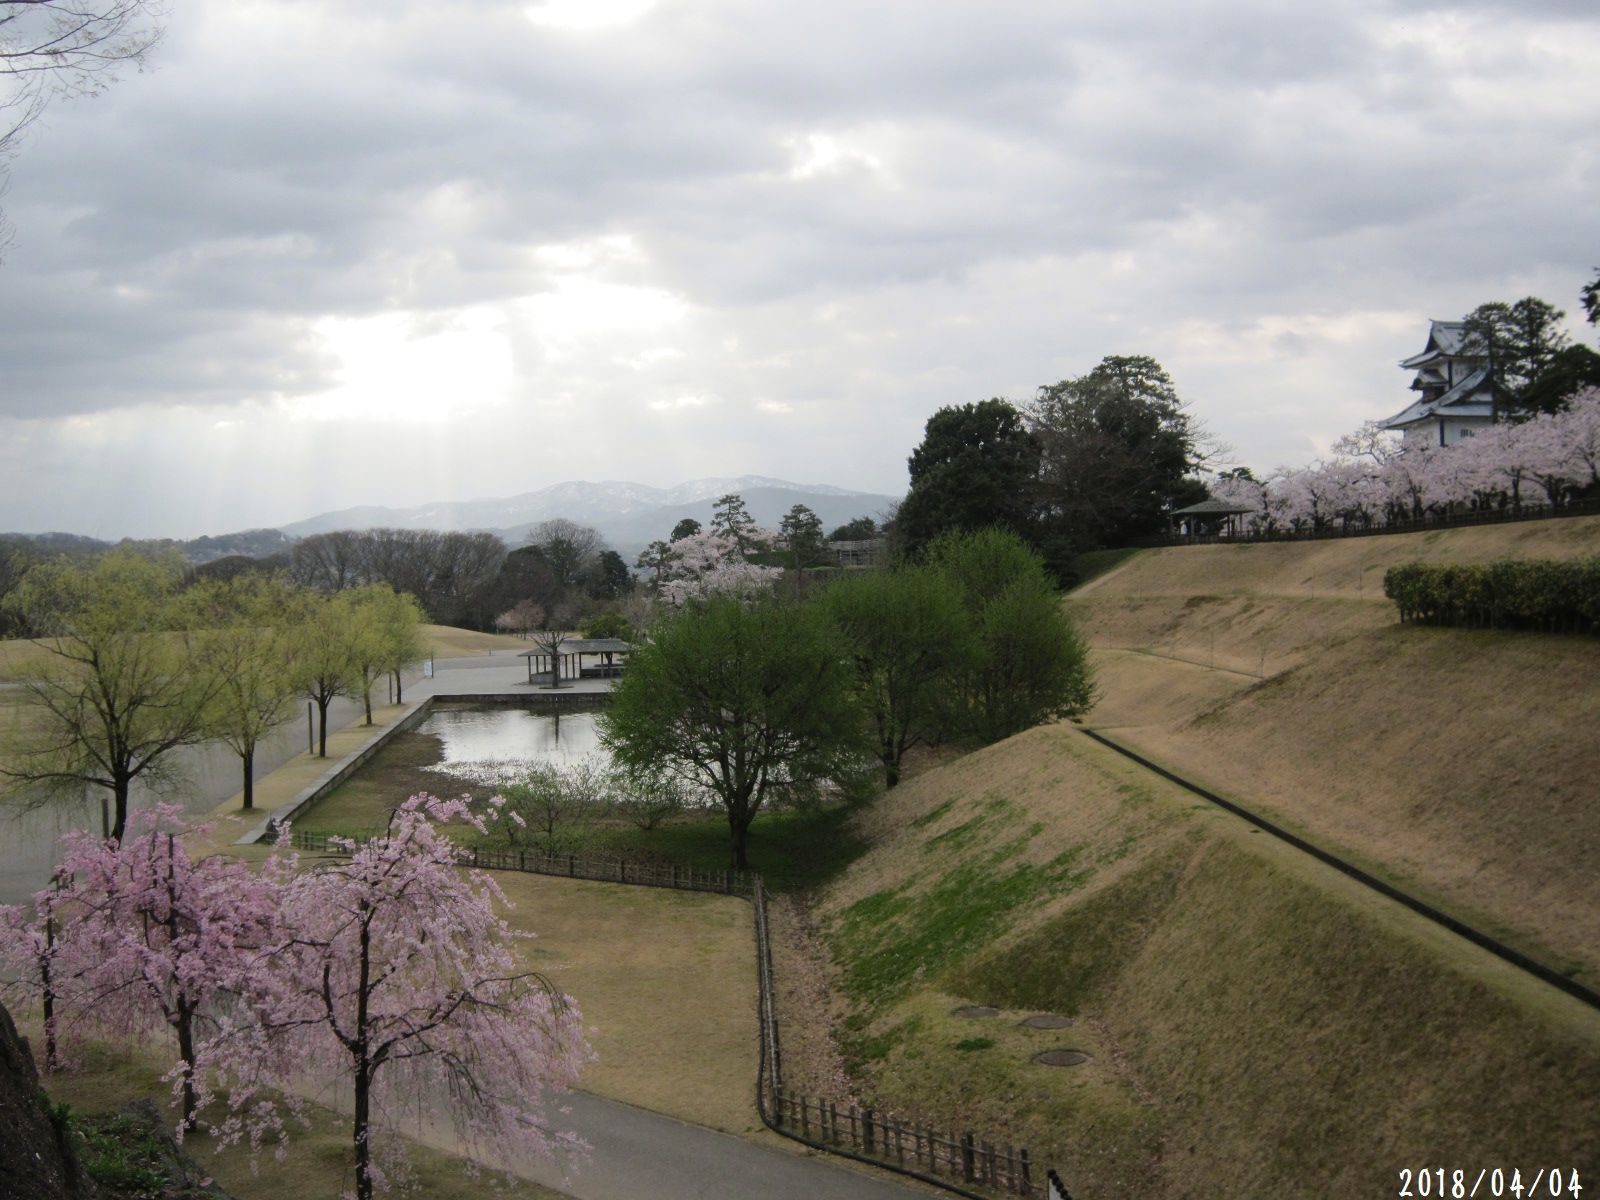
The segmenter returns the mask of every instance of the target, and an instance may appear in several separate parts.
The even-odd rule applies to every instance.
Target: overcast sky
[[[1114,353],[1154,355],[1209,428],[1255,468],[1310,461],[1341,433],[1409,402],[1398,360],[1422,347],[1428,317],[1455,318],[1482,301],[1539,294],[1573,313],[1572,332],[1594,345],[1576,296],[1600,262],[1600,9],[1591,1],[986,0],[460,0],[171,0],[167,35],[150,64],[97,98],[57,103],[21,147],[2,203],[16,233],[0,267],[0,528],[175,537],[286,523],[330,508],[511,494],[574,478],[660,483],[748,472],[898,494],[924,421],[937,407],[1001,395],[1017,401]]]

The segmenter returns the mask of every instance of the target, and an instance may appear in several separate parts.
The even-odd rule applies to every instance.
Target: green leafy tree
[[[212,733],[242,759],[242,808],[253,809],[254,757],[261,740],[289,717],[298,692],[291,674],[292,633],[284,619],[299,603],[293,586],[278,578],[242,575],[229,580],[203,582],[186,593],[186,605],[192,614],[200,668],[214,676],[216,690],[208,720]]]
[[[1498,302],[1481,305],[1465,317],[1467,351],[1481,356],[1490,368],[1495,386],[1497,402],[1503,401],[1513,411],[1524,409],[1526,393],[1538,378],[1546,372],[1570,340],[1560,326],[1565,313],[1539,298],[1529,296],[1510,304]]]
[[[1034,527],[1039,461],[1039,442],[1025,426],[1022,414],[1005,400],[996,398],[961,406],[941,408],[927,421],[923,440],[909,458],[910,490],[895,518],[896,534],[907,553],[917,554],[936,537],[949,530],[970,530],[998,526],[1030,538]]]
[[[880,531],[875,520],[868,516],[860,516],[838,527],[828,535],[828,541],[866,541],[878,536]]]
[[[674,526],[669,537],[669,541],[676,542],[688,537],[691,537],[701,532],[702,528],[700,521],[690,517],[686,517],[679,520]]]
[[[358,635],[355,607],[346,599],[348,591],[326,596],[306,596],[294,621],[294,641],[291,671],[297,694],[304,696],[315,704],[318,712],[318,757],[327,757],[327,717],[329,705],[338,696],[352,695],[361,685],[361,675],[357,665],[356,643]]]
[[[625,560],[615,550],[605,549],[597,555],[589,571],[588,590],[591,596],[603,600],[614,600],[626,595],[633,585],[632,578]]]
[[[714,502],[711,523],[711,532],[734,539],[741,554],[747,554],[757,546],[756,522],[749,512],[745,502],[740,494],[730,493],[720,497]]]
[[[529,544],[538,550],[555,575],[562,589],[574,589],[605,545],[598,531],[563,518],[556,518],[539,523],[529,533]]]
[[[363,703],[365,725],[373,725],[372,691],[378,681],[387,675],[396,681],[397,700],[403,668],[422,656],[421,611],[413,597],[399,594],[386,583],[374,583],[340,593],[334,599],[348,606],[349,658],[354,689]]]
[[[651,542],[639,556],[635,564],[638,569],[650,572],[650,588],[659,590],[666,571],[680,557],[667,542],[657,540]]]
[[[1204,434],[1190,418],[1169,376],[1152,357],[1111,355],[1086,375],[1041,388],[1028,413],[1029,423],[1042,448],[1040,498],[1044,540],[1055,559],[1079,550],[1125,545],[1131,539],[1162,531],[1169,510],[1205,497],[1204,488],[1190,476],[1205,458],[1200,449]]]
[[[1540,374],[1525,389],[1520,397],[1522,409],[1530,415],[1565,411],[1572,396],[1583,389],[1600,387],[1600,354],[1579,343],[1565,347],[1556,353]]]
[[[822,598],[823,606],[843,635],[856,676],[856,687],[869,719],[888,788],[898,784],[904,753],[936,733],[947,695],[966,680],[977,663],[978,647],[973,623],[945,575],[929,566],[905,564],[893,570],[853,574],[831,585]]]
[[[403,673],[405,668],[418,661],[428,652],[423,636],[424,613],[420,604],[414,596],[386,589],[374,594],[369,604],[369,613],[376,626],[380,649],[377,664],[393,678],[395,703],[403,702]]]
[[[0,774],[32,787],[41,801],[58,795],[76,798],[86,785],[104,789],[110,803],[103,811],[103,833],[120,841],[126,827],[131,789],[135,780],[158,783],[170,777],[172,751],[206,739],[217,677],[195,669],[194,640],[182,629],[184,613],[178,593],[181,565],[115,550],[88,564],[57,562],[34,565],[8,602],[40,639],[47,657],[23,670],[19,682],[27,709],[7,747]]]
[[[808,799],[830,784],[842,784],[858,776],[865,748],[863,716],[855,700],[852,676],[836,632],[818,607],[762,601],[750,604],[725,596],[690,605],[655,629],[652,638],[637,648],[602,720],[602,741],[622,769],[675,780],[692,792],[715,796],[724,807],[730,830],[732,866],[746,868],[748,832],[753,818],[770,802]]]
[[[973,533],[948,533],[929,547],[928,562],[966,609],[977,645],[974,663],[950,688],[946,719],[950,731],[991,743],[1053,718],[1083,714],[1093,703],[1094,687],[1086,646],[1061,609],[1060,599],[1040,557],[1008,530],[984,530]]]
[[[816,513],[805,504],[795,504],[780,521],[780,531],[786,540],[789,565],[796,575],[796,587],[799,588],[799,576],[805,567],[815,565],[821,560],[824,543],[822,522]]]
[[[632,626],[624,615],[613,610],[608,610],[589,616],[580,627],[584,638],[594,639],[615,638],[630,642],[633,636]]]
[[[1587,321],[1591,324],[1600,325],[1600,268],[1596,268],[1596,277],[1583,287],[1580,294],[1582,303],[1585,309]]]

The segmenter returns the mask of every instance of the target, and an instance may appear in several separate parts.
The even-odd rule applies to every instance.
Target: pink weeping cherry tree
[[[70,1014],[76,1031],[148,1042],[165,1031],[175,1040],[178,1058],[168,1077],[180,1108],[179,1135],[195,1125],[199,1111],[213,1099],[212,1078],[243,1079],[256,1071],[259,1047],[232,1033],[257,1023],[244,1007],[253,990],[253,969],[262,950],[279,942],[278,879],[225,856],[192,859],[182,835],[181,810],[171,805],[136,813],[123,840],[103,840],[86,833],[69,834],[59,876],[65,884],[52,898],[44,920],[66,919],[55,932],[71,979]],[[247,1100],[249,1088],[239,1088],[236,1101]],[[58,972],[56,986],[62,986],[67,973]]]
[[[326,1079],[331,1069],[349,1086],[353,1109],[356,1197],[366,1200],[405,1164],[400,1141],[391,1137],[398,1114],[423,1109],[447,1115],[468,1161],[481,1166],[499,1152],[543,1155],[582,1148],[573,1136],[553,1131],[547,1117],[547,1096],[572,1084],[589,1054],[575,1004],[541,976],[527,969],[516,949],[530,934],[513,929],[496,910],[506,899],[490,875],[462,868],[461,852],[440,827],[455,820],[482,826],[463,800],[442,800],[421,793],[400,805],[383,836],[362,844],[345,843],[350,858],[295,875],[284,890],[284,922],[290,933],[271,957],[266,1023],[286,1054],[286,1069],[300,1078]]]
[[[71,957],[72,943],[62,938],[61,881],[59,875],[50,887],[35,894],[32,914],[18,906],[0,906],[0,976],[8,981],[0,991],[9,998],[18,996],[26,1003],[38,1005],[41,1013],[45,1050],[44,1070],[51,1074],[67,1066],[62,1050],[61,1015],[73,1010],[80,972]]]

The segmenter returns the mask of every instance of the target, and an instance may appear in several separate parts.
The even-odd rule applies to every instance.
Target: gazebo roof
[[[619,638],[605,638],[587,639],[576,638],[564,640],[560,646],[560,653],[565,654],[625,653],[631,650],[631,644]],[[543,649],[534,649],[518,653],[518,657],[547,656],[550,651]]]
[[[1223,515],[1246,514],[1254,512],[1253,508],[1243,507],[1214,499],[1210,499],[1175,511],[1170,516]]]

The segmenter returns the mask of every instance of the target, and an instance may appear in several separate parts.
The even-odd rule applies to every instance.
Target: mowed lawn
[[[597,1059],[585,1069],[579,1086],[587,1091],[731,1133],[747,1133],[760,1127],[754,1104],[758,1043],[754,934],[750,904],[736,897],[498,872],[493,875],[514,906],[507,916],[513,925],[538,935],[527,950],[531,963],[577,1002]]]

